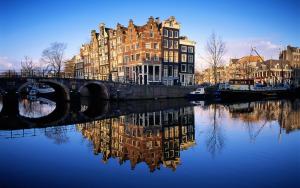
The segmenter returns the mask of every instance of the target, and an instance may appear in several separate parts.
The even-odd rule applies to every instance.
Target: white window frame
[[[193,63],[194,61],[194,56],[192,55],[188,55],[188,63]]]
[[[186,72],[186,64],[182,64],[181,67],[181,72]],[[185,67],[184,71],[183,68],[183,67]]]
[[[187,55],[185,54],[181,54],[181,62],[187,62]],[[183,58],[184,57],[186,58]]]
[[[188,49],[188,53],[194,53],[194,48],[191,46],[189,46]]]
[[[167,37],[168,37],[168,29],[164,28],[163,33],[164,31],[164,36]]]

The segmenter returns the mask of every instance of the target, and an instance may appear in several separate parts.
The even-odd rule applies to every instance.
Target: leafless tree
[[[32,74],[35,69],[37,68],[35,64],[33,62],[32,58],[31,58],[28,56],[24,56],[24,59],[21,60],[21,72],[24,74]]]
[[[223,57],[226,52],[226,45],[224,41],[213,32],[209,38],[206,45],[207,58],[207,60],[213,70],[214,83],[216,84],[217,82],[217,68],[221,65],[223,61]]]
[[[195,74],[195,83],[198,84],[202,82],[200,81],[204,80],[202,78],[203,76],[201,72],[200,71],[196,71]]]
[[[50,71],[59,76],[62,70],[63,66],[65,49],[66,49],[66,44],[64,43],[55,42],[51,44],[50,47],[46,48],[42,53],[42,61],[46,63],[46,68],[49,72]]]

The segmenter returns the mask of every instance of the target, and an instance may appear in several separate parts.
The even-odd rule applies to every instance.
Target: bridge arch
[[[87,96],[94,97],[100,99],[108,100],[110,97],[110,95],[108,89],[103,83],[96,81],[91,81],[84,84],[80,87],[78,91],[81,95],[82,96]]]
[[[45,79],[39,79],[41,80],[37,80],[37,82],[46,84],[53,88],[55,91],[56,99],[63,99],[69,101],[70,99],[70,95],[68,87],[66,86],[62,83],[55,80]],[[32,83],[30,82],[26,82],[19,87],[17,91],[19,93],[30,84]],[[62,97],[64,98],[61,98]]]

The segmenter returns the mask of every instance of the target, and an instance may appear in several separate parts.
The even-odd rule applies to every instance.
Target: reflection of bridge
[[[81,111],[81,102],[72,103],[66,102],[61,102],[57,101],[55,110],[48,115],[43,117],[37,118],[30,118],[22,116],[17,112],[17,113],[6,114],[0,113],[0,119],[1,125],[0,129],[5,130],[21,129],[32,128],[38,128],[52,126],[67,125],[87,122],[109,118],[131,113],[136,113],[152,111],[177,108],[190,105],[186,100],[182,99],[171,99],[167,100],[148,100],[140,101],[118,102],[100,101],[96,102],[89,100],[86,105],[88,106],[85,111]]]

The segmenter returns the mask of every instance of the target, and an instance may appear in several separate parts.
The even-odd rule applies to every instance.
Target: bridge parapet
[[[45,83],[54,88],[57,93],[57,97],[63,99],[70,100],[72,95],[80,95],[91,96],[107,100],[111,99],[116,100],[124,100],[147,99],[177,98],[186,97],[184,96],[196,88],[194,87],[175,86],[155,85],[142,85],[123,83],[99,80],[91,79],[84,79],[68,77],[58,77],[40,74],[29,74],[14,72],[10,72],[6,74],[1,74],[0,79],[0,93],[14,92],[17,93],[19,92],[30,83],[37,82]]]

